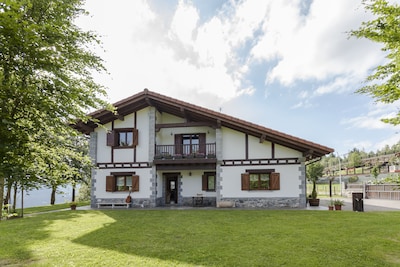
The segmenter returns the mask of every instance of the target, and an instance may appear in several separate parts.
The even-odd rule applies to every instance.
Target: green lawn
[[[239,210],[225,209],[206,210],[202,209],[184,210],[122,210],[85,210],[55,212],[30,216],[23,219],[15,219],[0,222],[0,266],[171,266],[400,266],[400,212],[369,212],[361,213],[342,211],[276,210]]]

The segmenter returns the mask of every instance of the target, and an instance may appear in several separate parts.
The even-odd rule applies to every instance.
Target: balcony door
[[[176,134],[175,137],[175,149],[177,154],[188,155],[196,153],[206,153],[206,138],[205,133],[202,133],[198,134]]]

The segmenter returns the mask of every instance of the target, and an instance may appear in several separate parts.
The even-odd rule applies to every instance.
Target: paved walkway
[[[400,211],[400,200],[393,200],[371,199],[363,199],[364,208],[364,212],[375,211]],[[320,199],[320,206],[314,207],[307,206],[306,210],[328,210],[328,206],[331,200],[327,198]],[[353,211],[352,198],[341,198],[345,203],[341,210]],[[91,209],[90,206],[81,206],[76,209],[83,210],[87,210]],[[176,209],[190,209],[193,207],[173,207]],[[159,209],[174,209],[169,207],[159,207]]]
[[[373,211],[400,211],[400,200],[393,200],[373,199],[364,199],[363,202],[364,208],[364,212]],[[328,206],[330,201],[330,199],[321,199],[320,202],[320,206],[318,207],[307,207],[308,210],[328,210]],[[352,198],[342,198],[342,199],[345,203],[345,204],[342,208],[342,210],[347,210],[352,211],[353,209]]]

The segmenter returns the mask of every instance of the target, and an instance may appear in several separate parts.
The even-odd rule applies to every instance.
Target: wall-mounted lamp
[[[170,135],[173,136],[173,133],[171,131]]]

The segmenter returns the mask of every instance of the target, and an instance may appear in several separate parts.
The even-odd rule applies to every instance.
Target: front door
[[[166,182],[167,182],[166,187],[166,204],[177,204],[178,202],[178,189],[177,176],[169,176],[171,177],[167,177]]]

